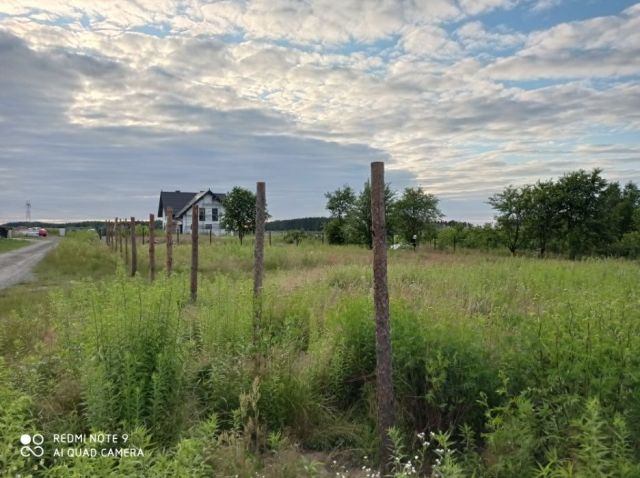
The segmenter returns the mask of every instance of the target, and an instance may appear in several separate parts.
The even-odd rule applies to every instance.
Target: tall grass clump
[[[121,269],[116,280],[96,286],[86,285],[74,296],[59,304],[61,320],[59,324],[60,336],[67,350],[77,350],[80,379],[82,383],[87,424],[91,429],[108,430],[126,430],[143,425],[151,434],[154,441],[164,445],[172,444],[178,437],[187,411],[184,407],[186,372],[190,345],[181,325],[180,312],[187,302],[184,287],[178,285],[178,277],[172,280],[162,279],[149,286],[141,280],[132,281],[127,278]],[[69,327],[76,327],[80,330],[75,334],[69,332]],[[81,310],[80,314],[74,311],[76,307]]]

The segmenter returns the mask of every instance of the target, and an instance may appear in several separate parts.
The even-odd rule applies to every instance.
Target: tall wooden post
[[[149,269],[150,279],[152,282],[155,278],[155,219],[154,214],[150,214],[149,217]]]
[[[146,244],[145,243],[145,230],[143,226],[142,228],[142,245]]]
[[[378,422],[381,446],[380,452],[381,462],[381,474],[385,477],[389,470],[392,443],[388,431],[395,423],[393,382],[392,371],[392,355],[389,318],[389,299],[387,281],[387,259],[384,191],[384,162],[371,162],[371,204],[373,239],[373,259],[374,297],[376,328],[376,339]]]
[[[263,278],[264,256],[264,243],[266,211],[265,208],[266,201],[265,186],[265,182],[257,182],[256,199],[256,215],[255,238],[254,263],[254,282],[253,297],[254,313],[253,336],[253,342],[256,349],[256,369],[259,369],[259,355],[257,350],[260,334],[262,315],[262,300]]]
[[[124,236],[123,225],[123,221],[120,221],[119,228],[119,250],[121,257],[123,254],[123,244]]]
[[[166,210],[166,270],[168,277],[171,273],[172,269],[172,260],[173,238],[173,209],[169,207]]]
[[[209,229],[209,242],[211,245],[212,241],[212,229]]]
[[[177,243],[179,246],[180,242],[180,228],[177,227],[177,224],[176,226],[176,233]]]
[[[199,216],[199,207],[195,204],[192,208],[191,237],[191,246],[192,250],[191,261],[191,299],[193,303],[197,300],[197,281],[198,259],[198,248]]]
[[[129,264],[129,245],[128,247],[129,241],[129,229],[126,225],[126,224],[123,219],[122,225],[124,238],[125,254],[125,264]]]
[[[119,221],[117,217],[115,218],[114,227],[114,233],[115,237],[114,246],[114,252],[118,252],[118,248],[120,243],[119,238],[120,240],[119,227]]]
[[[268,237],[269,239],[269,246],[273,245],[272,244],[272,231],[269,231]]]
[[[131,276],[134,277],[137,271],[137,255],[136,232],[136,227],[135,218],[131,217],[131,259]]]

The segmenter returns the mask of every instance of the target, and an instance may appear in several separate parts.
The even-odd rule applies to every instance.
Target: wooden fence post
[[[142,245],[146,244],[145,243],[145,232],[144,227],[141,228],[142,232]]]
[[[269,231],[268,237],[269,239],[269,246],[273,245],[272,244],[272,231]]]
[[[264,265],[264,248],[265,220],[266,212],[265,205],[266,201],[265,186],[265,182],[257,182],[256,195],[256,213],[255,236],[254,265],[254,280],[253,299],[254,313],[253,336],[253,341],[256,357],[256,370],[260,370],[260,355],[258,351],[261,330],[262,310],[263,269]]]
[[[116,216],[115,221],[114,231],[115,237],[114,248],[114,252],[118,252],[118,249],[121,244],[120,239],[119,221],[117,217]],[[121,253],[121,248],[120,251]]]
[[[122,226],[124,239],[125,253],[125,264],[129,264],[129,245],[128,247],[129,241],[129,229],[126,225],[126,224],[123,219]]]
[[[172,235],[173,231],[173,209],[169,207],[166,210],[166,268],[167,276],[171,275],[172,267],[172,259],[173,237]]]
[[[389,317],[389,299],[387,281],[387,260],[384,192],[384,162],[371,162],[371,205],[373,237],[373,263],[374,297],[376,328],[377,393],[378,409],[378,424],[381,446],[380,450],[381,468],[381,473],[384,477],[388,473],[391,459],[392,444],[389,434],[389,430],[395,423],[393,382],[392,373],[392,356]]]
[[[152,282],[155,278],[155,219],[154,214],[150,214],[149,217],[149,269],[150,279]]]
[[[134,277],[137,271],[137,255],[136,232],[136,227],[135,218],[131,216],[131,272],[131,276]]]
[[[192,250],[191,259],[191,300],[195,303],[197,299],[197,282],[198,260],[198,243],[199,221],[199,207],[195,204],[192,208],[191,239],[191,246]]]
[[[211,245],[212,241],[212,229],[209,229],[209,242]]]

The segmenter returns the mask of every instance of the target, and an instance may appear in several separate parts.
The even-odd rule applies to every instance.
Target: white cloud
[[[563,0],[535,0],[531,9],[534,12],[540,12],[552,9],[562,4]]]
[[[24,178],[24,188],[33,184],[29,171],[17,165],[17,158],[48,157],[61,168],[79,168],[85,160],[103,175],[113,174],[107,162],[129,154],[149,161],[160,156],[162,174],[175,175],[172,161],[183,161],[198,168],[210,168],[205,158],[215,157],[231,181],[263,170],[264,163],[287,173],[305,174],[306,162],[322,157],[323,168],[353,178],[369,158],[385,158],[406,183],[413,178],[442,196],[486,195],[512,181],[529,181],[593,164],[606,164],[613,176],[628,170],[639,144],[616,144],[607,150],[589,142],[590,132],[640,131],[640,83],[631,77],[596,85],[591,79],[639,73],[640,7],[633,7],[618,15],[559,25],[527,35],[504,28],[487,29],[480,19],[469,21],[467,16],[497,8],[511,8],[515,2],[345,0],[339,4],[327,1],[260,0],[243,2],[221,1],[205,5],[192,1],[153,1],[98,3],[56,0],[33,14],[26,2],[1,3],[0,10],[10,15],[0,22],[0,118],[4,118],[0,159]],[[534,78],[572,80],[532,90],[504,85],[501,80],[530,80]],[[130,31],[147,27],[168,24],[166,38]],[[63,16],[76,20],[62,25],[51,24],[51,19]],[[18,194],[13,179],[3,194]],[[384,47],[366,43],[385,39]],[[303,180],[309,190],[315,178]]]
[[[508,48],[513,48],[522,44],[526,39],[525,35],[515,32],[488,32],[480,21],[473,21],[464,24],[455,31],[456,35],[466,48],[473,50],[486,49],[491,49],[500,50]]]
[[[524,47],[516,55],[498,60],[488,68],[488,72],[496,78],[513,79],[603,77],[640,74],[640,4],[623,11],[621,15],[596,18],[584,21],[560,24],[548,30],[540,31],[530,34]]]

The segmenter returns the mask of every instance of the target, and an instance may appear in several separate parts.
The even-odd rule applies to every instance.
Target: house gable
[[[214,193],[210,190],[208,190],[195,194],[193,198],[184,205],[175,215],[176,218],[179,219],[183,217],[194,205],[200,203],[208,198],[210,198],[213,204],[217,203],[221,206],[225,198],[225,194]]]
[[[184,208],[184,206],[192,200],[197,193],[176,191],[161,191],[158,209],[158,218],[162,218],[167,208],[172,207],[175,217],[177,212]]]

